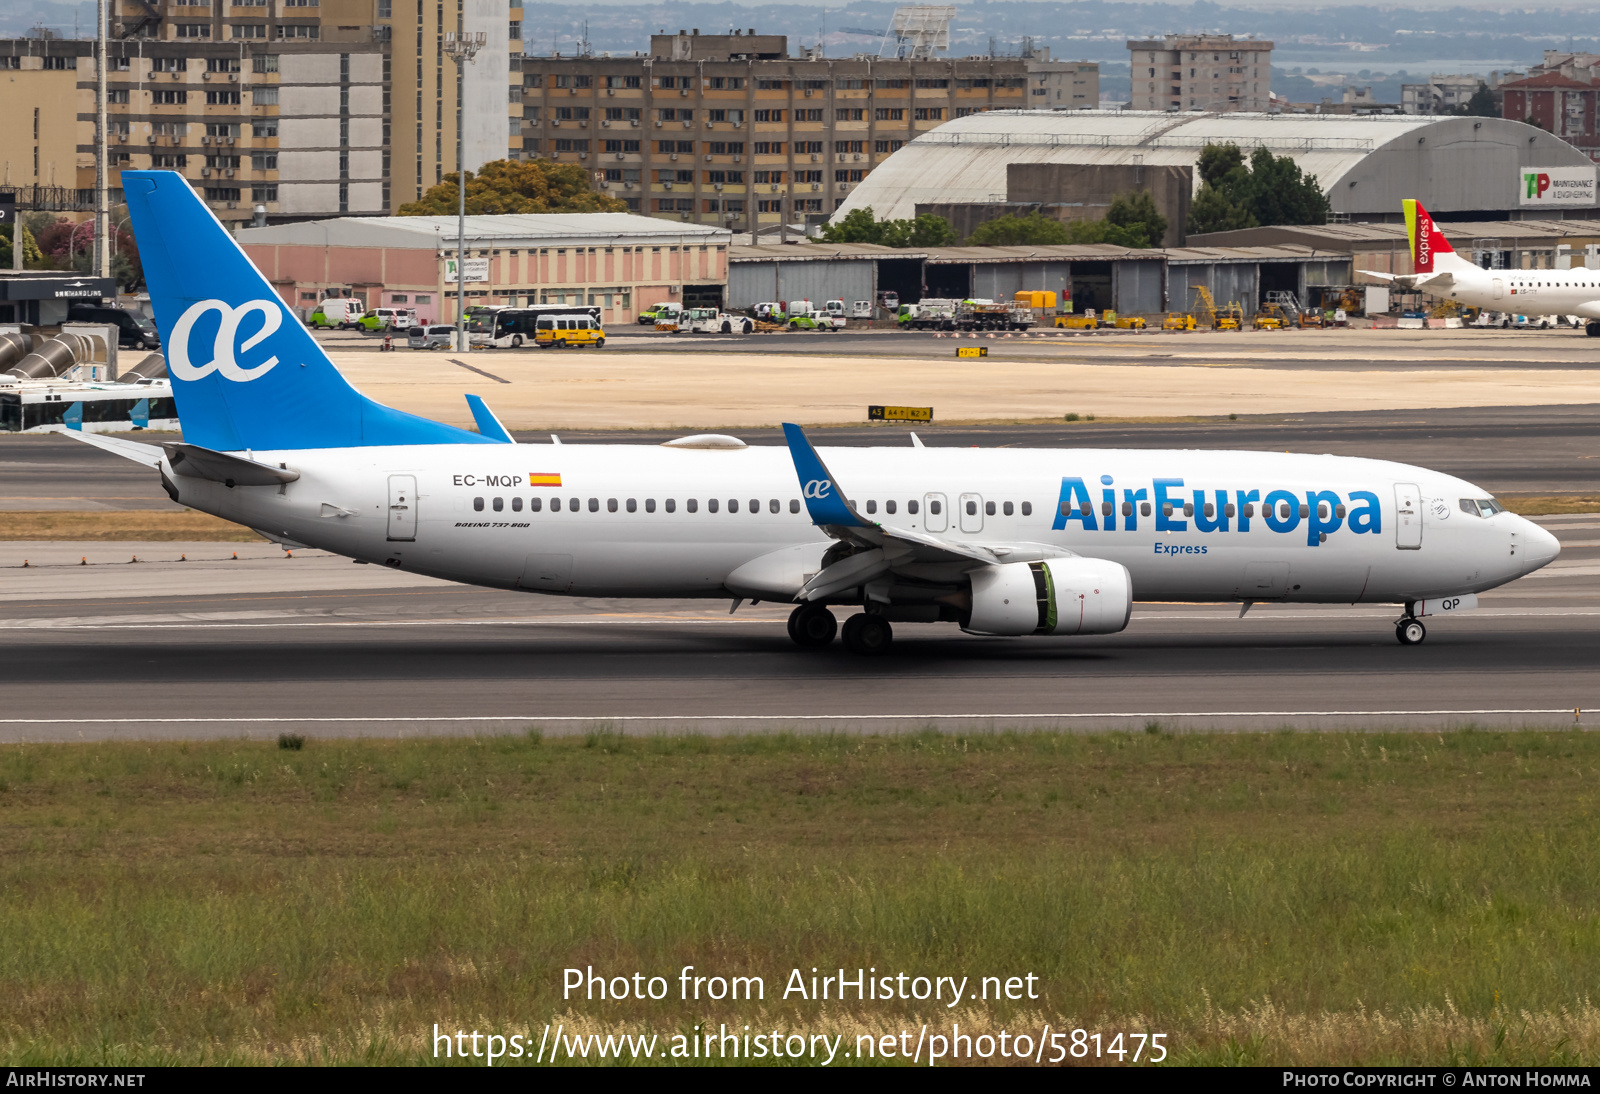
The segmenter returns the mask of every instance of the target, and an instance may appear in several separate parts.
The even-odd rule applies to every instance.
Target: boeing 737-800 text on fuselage
[[[1428,212],[1416,201],[1408,199],[1403,202],[1413,263],[1414,273],[1397,275],[1371,271],[1360,272],[1393,283],[1398,287],[1489,311],[1534,316],[1566,315],[1582,318],[1588,336],[1600,336],[1600,271],[1581,268],[1562,270],[1484,269],[1457,254]]]
[[[1425,636],[1420,616],[1472,606],[1475,595],[1544,566],[1560,549],[1551,534],[1498,506],[1486,491],[1448,475],[1386,461],[1318,455],[1244,452],[884,448],[814,449],[799,426],[784,426],[786,446],[750,447],[730,436],[688,437],[661,446],[516,444],[479,398],[468,396],[480,432],[474,433],[377,405],[352,388],[179,174],[126,170],[122,177],[183,424],[184,441],[153,446],[84,433],[73,435],[158,470],[169,495],[183,504],[260,530],[275,539],[446,579],[509,590],[616,597],[711,597],[794,602],[789,634],[802,646],[826,645],[837,630],[830,606],[858,607],[843,628],[847,646],[865,654],[887,648],[893,622],[952,622],[973,633],[996,635],[1106,635],[1127,626],[1133,599],[1400,604],[1397,636],[1408,645]]]

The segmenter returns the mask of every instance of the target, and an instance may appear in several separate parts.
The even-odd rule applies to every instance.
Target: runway
[[[801,652],[785,636],[786,605],[745,606],[729,617],[727,602],[590,601],[463,588],[306,551],[287,558],[276,548],[207,544],[148,544],[138,564],[109,554],[125,545],[95,544],[102,556],[77,566],[79,545],[7,544],[31,552],[29,569],[0,568],[1,741],[273,736],[285,730],[325,736],[525,732],[877,732],[1143,728],[1151,721],[1175,729],[1600,725],[1600,514],[1545,519],[1566,545],[1556,565],[1483,597],[1480,611],[1434,622],[1422,647],[1401,648],[1392,635],[1393,608],[1259,605],[1241,620],[1236,606],[1141,604],[1122,635],[1081,639],[981,639],[945,626],[899,625],[891,654],[864,660],[841,649]]]
[[[315,735],[638,732],[866,732],[1143,729],[1149,723],[1181,729],[1600,725],[1600,513],[1540,518],[1564,543],[1555,565],[1483,597],[1478,612],[1431,622],[1428,641],[1405,649],[1392,636],[1396,608],[1259,605],[1241,620],[1236,605],[1138,604],[1126,633],[1087,639],[993,639],[963,635],[952,625],[899,625],[890,654],[865,661],[841,649],[801,652],[786,638],[786,605],[744,606],[729,617],[727,601],[659,602],[580,600],[466,588],[313,552],[285,553],[270,544],[0,542],[0,741]],[[1600,406],[1247,415],[1231,420],[936,426],[918,430],[929,445],[1216,447],[1365,454],[1445,469],[1500,493],[1594,495]],[[172,507],[150,472],[62,437],[23,436],[0,439],[0,507],[12,509]],[[821,444],[908,444],[905,428],[858,425],[816,431]],[[659,442],[667,432],[567,432],[564,442]],[[759,429],[744,435],[753,444],[779,441]]]

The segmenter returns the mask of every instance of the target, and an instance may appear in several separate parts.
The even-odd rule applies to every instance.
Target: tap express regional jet
[[[1193,451],[958,449],[900,448],[815,449],[799,426],[784,425],[786,446],[749,447],[736,438],[702,434],[657,446],[516,444],[480,398],[467,396],[480,432],[471,432],[378,405],[350,386],[180,174],[126,171],[122,177],[183,423],[185,440],[155,446],[94,434],[71,435],[156,469],[174,501],[258,529],[276,540],[465,583],[510,590],[606,597],[697,597],[796,603],[788,631],[800,647],[825,647],[838,631],[833,607],[855,609],[843,626],[843,643],[859,654],[882,653],[897,622],[950,622],[975,635],[1108,635],[1128,626],[1133,599],[1195,601],[1272,601],[1401,604],[1396,634],[1408,646],[1425,638],[1424,616],[1472,608],[1477,594],[1547,565],[1560,551],[1555,538],[1461,479],[1398,463],[1324,455]]]
[[[1402,201],[1415,273],[1398,275],[1371,271],[1360,272],[1406,289],[1492,311],[1532,315],[1566,315],[1584,318],[1587,336],[1600,336],[1600,271],[1581,268],[1562,270],[1484,269],[1457,254],[1428,212],[1415,199]]]

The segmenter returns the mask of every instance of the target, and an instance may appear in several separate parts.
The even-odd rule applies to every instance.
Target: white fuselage
[[[1397,602],[1487,590],[1537,569],[1559,553],[1551,535],[1512,513],[1468,514],[1460,503],[1490,495],[1458,478],[1396,463],[1322,455],[1203,451],[943,449],[909,448],[821,449],[842,491],[868,520],[950,539],[1036,552],[1039,546],[1126,565],[1137,600],[1280,600],[1322,602]],[[163,470],[184,504],[262,530],[273,537],[427,575],[491,587],[600,596],[790,598],[819,567],[830,541],[807,516],[790,451],[782,447],[704,450],[634,445],[523,445],[385,447],[249,453],[255,461],[297,470],[301,478],[283,486],[228,486]],[[561,485],[530,485],[544,475]]]
[[[1487,270],[1458,259],[1449,265],[1446,278],[1435,274],[1402,275],[1395,280],[1403,287],[1413,287],[1429,295],[1456,300],[1463,304],[1494,311],[1530,315],[1573,315],[1592,320],[1600,319],[1600,271],[1582,268],[1565,270]]]

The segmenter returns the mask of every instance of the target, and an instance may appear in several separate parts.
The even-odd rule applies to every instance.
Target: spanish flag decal
[[[541,486],[558,487],[562,486],[560,473],[529,473],[529,486]]]

